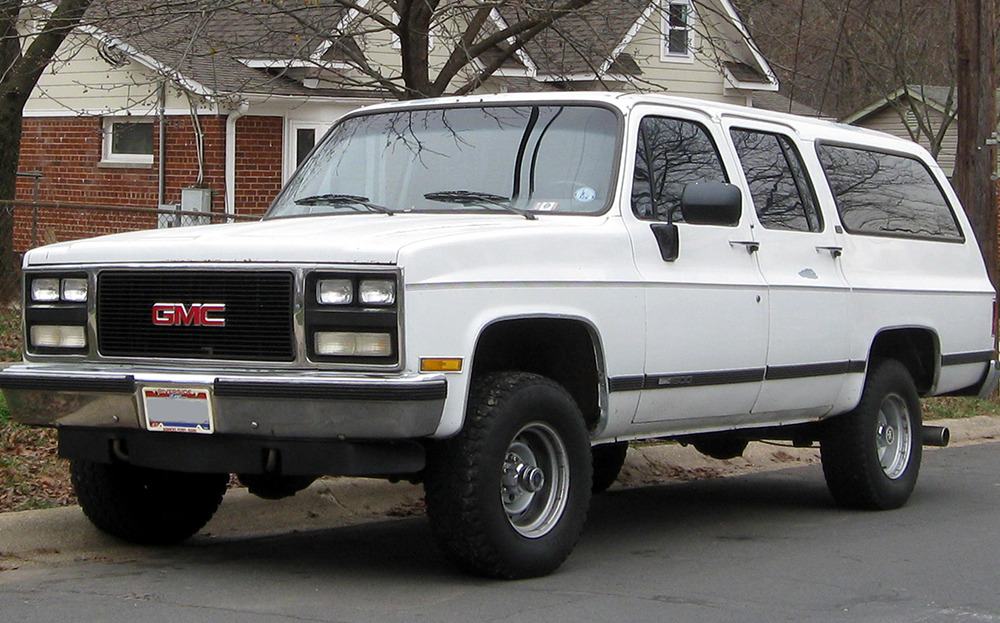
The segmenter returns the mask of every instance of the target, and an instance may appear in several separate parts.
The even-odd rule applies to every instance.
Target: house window
[[[104,122],[104,131],[102,161],[141,164],[152,164],[154,149],[154,126],[152,121],[138,121],[130,119],[123,119],[107,118]]]
[[[692,60],[692,31],[693,6],[691,0],[664,1],[662,15],[662,56],[664,60]]]

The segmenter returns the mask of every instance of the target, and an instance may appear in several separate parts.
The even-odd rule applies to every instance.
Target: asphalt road
[[[111,559],[89,556],[0,572],[0,621],[196,622],[501,622],[768,622],[856,621],[877,622],[1000,621],[1000,445],[994,443],[927,452],[916,493],[904,509],[883,513],[847,512],[834,507],[817,465],[738,477],[613,491],[595,499],[584,536],[567,563],[554,576],[509,584],[466,577],[450,569],[433,547],[425,518],[417,517],[263,538],[202,540],[172,549],[131,548]]]

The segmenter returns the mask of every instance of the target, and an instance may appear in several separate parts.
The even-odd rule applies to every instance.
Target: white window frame
[[[693,63],[696,34],[694,26],[696,19],[695,6],[693,0],[662,0],[661,7],[661,17],[660,60],[666,62],[672,62]],[[683,30],[670,25],[670,8],[675,5],[682,5],[686,7],[686,25],[684,29],[688,33],[687,48],[684,53],[674,53],[669,51],[670,33],[676,30]]]
[[[154,128],[154,138],[155,134],[154,120],[148,119],[125,117],[104,117],[103,121],[102,144],[102,155],[101,162],[146,165],[152,165],[154,161],[155,147],[155,138],[153,149],[149,154],[132,154],[116,153],[112,152],[114,128],[114,124],[147,124]]]
[[[287,182],[297,168],[296,160],[297,150],[297,130],[302,129],[313,129],[315,132],[315,144],[318,144],[333,124],[332,122],[325,122],[296,119],[286,119],[286,134],[283,164],[283,182]]]

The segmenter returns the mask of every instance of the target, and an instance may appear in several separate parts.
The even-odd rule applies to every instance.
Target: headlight
[[[318,303],[325,305],[350,305],[354,299],[353,281],[349,279],[322,279],[317,282],[316,291],[316,298]]]
[[[84,278],[66,278],[62,280],[61,289],[62,300],[68,302],[77,302],[81,303],[87,301],[88,291],[88,280]]]
[[[86,334],[84,326],[38,325],[33,325],[30,330],[31,346],[38,348],[53,348],[80,349],[86,347]]]
[[[55,302],[86,303],[88,294],[88,279],[75,277],[66,278],[45,277],[33,279],[31,283],[31,301],[44,303]]]
[[[394,304],[395,300],[395,282],[391,280],[364,280],[360,282],[359,291],[359,297],[363,305],[382,306],[386,306]]]
[[[317,354],[324,356],[353,357],[388,357],[392,355],[392,339],[390,334],[386,333],[323,332],[316,332],[315,337],[315,350]]]
[[[31,297],[33,302],[54,302],[60,300],[60,280],[56,278],[41,278],[32,280],[31,285]]]

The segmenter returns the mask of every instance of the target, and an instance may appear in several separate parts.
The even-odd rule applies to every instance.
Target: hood
[[[490,231],[546,228],[566,217],[541,217],[534,222],[512,214],[426,214],[398,213],[391,216],[379,214],[356,214],[279,219],[249,223],[216,225],[140,231],[56,244],[34,249],[25,254],[24,266],[147,263],[239,263],[248,262],[299,263],[396,264],[401,250],[411,244]]]

